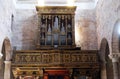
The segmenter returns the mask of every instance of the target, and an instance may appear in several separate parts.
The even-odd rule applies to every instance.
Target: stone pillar
[[[101,68],[101,79],[107,79],[107,75],[106,68],[106,63],[105,59],[102,63]]]
[[[112,53],[114,54],[110,54],[109,56],[112,60],[113,66],[113,71],[114,79],[119,79],[119,65],[118,65],[120,54],[118,53]]]
[[[4,78],[5,79],[12,79],[10,78],[11,76],[10,77],[11,71],[11,61],[4,61],[5,65]]]

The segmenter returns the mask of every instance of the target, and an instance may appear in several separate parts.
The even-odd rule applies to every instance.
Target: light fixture
[[[74,6],[74,0],[67,0],[67,6]]]
[[[44,0],[38,0],[38,6],[44,6]]]

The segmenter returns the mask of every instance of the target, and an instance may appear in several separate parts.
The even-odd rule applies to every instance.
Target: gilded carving
[[[29,55],[25,57],[25,60],[28,62],[32,61],[31,60],[31,55],[30,57]]]
[[[32,57],[32,61],[35,62],[36,58],[34,54]]]
[[[58,53],[55,54],[54,52],[53,57],[53,62],[58,63],[60,62],[60,54]]]
[[[35,52],[27,51],[28,52],[24,51],[21,51],[25,53],[20,54],[22,53],[17,51],[16,52],[14,55],[16,57],[12,57],[14,58],[12,62],[12,66],[13,72],[15,77],[20,75],[24,76],[22,75],[30,75],[39,76],[43,76],[44,71],[43,69],[51,67],[56,68],[56,67],[69,68],[84,68],[88,69],[92,68],[94,70],[99,68],[99,62],[97,58],[98,58],[95,50],[96,53],[93,53],[83,52],[79,50],[76,51],[72,50],[40,50]],[[86,72],[84,73],[84,72],[80,70],[80,74],[85,74]],[[72,74],[72,71],[69,73]],[[17,69],[14,69],[15,68]]]
[[[20,56],[16,55],[15,56],[15,62],[19,62],[20,58]]]
[[[73,13],[73,15],[76,8],[75,6],[71,7],[62,6],[58,7],[60,6],[51,7],[53,6],[47,6],[43,8],[44,7],[37,6],[36,8],[38,12],[39,10],[39,13]]]
[[[36,56],[36,61],[39,62],[41,61],[41,56],[37,55],[39,56]]]
[[[35,63],[33,64],[37,63],[35,64],[41,63],[40,65],[48,64],[48,65],[52,64],[56,64],[61,63],[62,65],[62,63],[66,64],[73,63],[79,63],[77,64],[85,62],[83,63],[96,63],[98,62],[97,55],[95,54],[90,53],[92,54],[84,54],[78,53],[78,50],[76,54],[75,51],[70,51],[74,53],[70,54],[72,53],[64,53],[66,52],[62,53],[60,52],[62,51],[58,51],[54,50],[55,51],[50,51],[52,52],[48,51],[49,52],[51,53],[43,52],[45,51],[38,52],[34,54],[35,53],[30,54],[32,53],[26,53],[22,54],[16,53],[15,55],[14,64],[20,63],[21,61],[21,65],[23,62],[23,64],[28,63],[28,64],[32,64]]]
[[[69,63],[73,63],[80,62],[78,64],[82,62],[87,62],[85,63],[90,62],[92,63],[97,62],[97,56],[94,54],[89,55],[87,54],[79,54],[81,53],[77,54],[76,53],[68,54],[70,53],[64,54],[66,53],[62,54],[62,53],[57,51],[56,53],[47,53],[47,54],[43,52],[42,51],[40,55],[40,53],[37,53],[34,55],[31,54],[30,56],[30,53],[18,54],[20,53],[15,54],[14,64],[15,62],[16,64],[21,62],[22,63],[28,63],[29,61],[30,64],[34,63],[38,64],[36,63],[42,63],[40,65],[47,63],[47,64],[51,64],[55,63],[53,64],[58,63],[67,63],[65,64]],[[54,52],[56,51],[51,51]]]
[[[63,54],[62,56],[64,57],[62,59],[64,64],[65,61],[65,63],[69,63],[71,59],[70,56],[70,54]]]
[[[71,60],[72,58],[72,62],[76,62],[76,55],[72,55],[71,58],[72,56]]]
[[[52,56],[49,54],[43,54],[42,57],[42,63],[51,63],[52,61]]]
[[[22,62],[24,62],[25,55],[20,55],[21,61]]]

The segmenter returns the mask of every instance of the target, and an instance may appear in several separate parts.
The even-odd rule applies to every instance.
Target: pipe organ
[[[73,16],[69,15],[42,15],[41,21],[41,25],[40,30],[41,31],[40,36],[41,40],[40,38],[40,45],[72,45],[72,20],[71,20],[72,18],[71,17]]]
[[[63,6],[48,6],[42,7],[38,6],[36,7],[38,18],[38,27],[37,31],[38,33],[36,43],[36,49],[34,50],[14,50],[14,53],[12,63],[12,71],[14,75],[14,78],[12,79],[98,79],[99,73],[99,62],[97,54],[99,52],[96,50],[81,50],[75,47],[75,28],[74,30],[75,24],[74,25],[75,15],[76,6],[71,7]]]
[[[41,7],[37,7],[39,22],[38,20],[39,25],[38,32],[39,34],[38,35],[37,48],[40,49],[47,49],[45,48],[50,49],[56,48],[60,49],[71,48],[75,47],[75,41],[74,26],[74,18],[75,12],[74,14],[76,7],[64,7],[66,6],[59,7],[55,6],[57,7],[50,7],[50,6],[45,8]]]

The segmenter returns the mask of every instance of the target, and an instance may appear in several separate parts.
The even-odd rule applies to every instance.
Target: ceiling
[[[44,0],[44,2],[49,4],[50,3],[65,3],[70,0]],[[17,0],[17,2],[22,2],[31,3],[29,2],[33,3],[38,1],[36,0]],[[76,2],[95,2],[97,0],[73,0]]]
[[[43,1],[47,1],[50,2],[48,1],[52,2],[56,2],[63,1],[68,1],[66,0],[45,0]],[[77,1],[82,1],[80,2],[86,1],[84,2],[96,1],[94,0],[74,0]],[[36,0],[16,0],[19,1],[38,1]]]
[[[74,0],[74,5],[80,7],[82,9],[91,9],[95,8],[96,4],[98,0]],[[27,9],[31,9],[35,7],[36,4],[37,6],[38,0],[16,0],[16,8],[21,8],[22,9],[26,8]],[[45,7],[46,6],[66,6],[68,2],[68,1],[72,1],[70,0],[44,0],[44,1]],[[42,1],[43,1],[43,0],[40,0]]]

